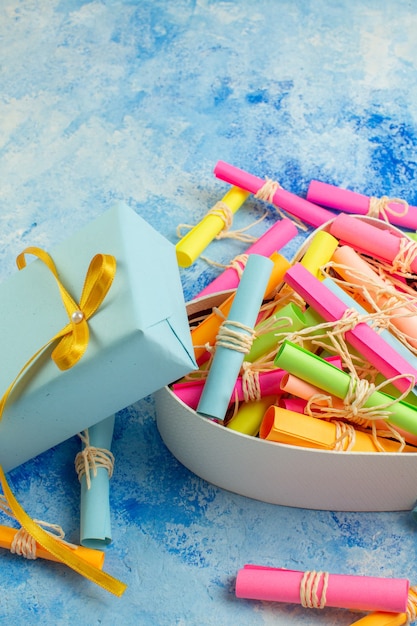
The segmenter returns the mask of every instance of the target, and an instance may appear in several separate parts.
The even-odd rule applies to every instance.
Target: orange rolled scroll
[[[281,443],[317,449],[346,451],[349,447],[351,451],[370,452],[375,452],[379,451],[371,434],[356,430],[338,432],[338,428],[335,422],[322,420],[285,409],[274,405],[266,411],[260,429],[260,438]],[[389,439],[378,437],[377,439],[386,452],[399,452],[399,443]],[[416,452],[416,447],[406,445],[403,451]]]

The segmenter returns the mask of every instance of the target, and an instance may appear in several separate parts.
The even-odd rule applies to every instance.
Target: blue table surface
[[[2,0],[0,14],[0,280],[15,273],[15,256],[29,244],[49,249],[109,208],[116,200],[124,200],[172,243],[177,242],[176,226],[181,223],[195,224],[229,188],[212,174],[217,160],[224,160],[257,175],[278,180],[284,188],[304,197],[313,178],[372,195],[400,196],[417,205],[415,185],[417,130],[417,14],[410,1],[256,0],[136,0]],[[349,513],[295,509],[261,503],[220,489],[193,475],[170,454],[157,432],[153,398],[148,396],[117,414],[113,448],[117,463],[111,485],[113,543],[107,549],[105,570],[129,585],[123,597],[118,599],[62,565],[41,560],[29,561],[2,550],[0,573],[0,624],[81,624],[199,625],[349,625],[360,615],[337,609],[312,610],[296,606],[238,600],[234,592],[235,573],[246,563],[351,574],[405,577],[417,583],[416,528],[409,512]],[[32,516],[61,524],[69,541],[79,541],[79,485],[72,466],[80,442],[75,436],[8,474],[15,495]],[[191,268],[180,271],[186,301],[191,298],[220,272],[200,259]],[[235,227],[249,225],[268,208],[268,218],[250,231],[259,236],[278,218],[274,208],[251,198],[236,216]],[[242,242],[214,241],[205,254],[223,264],[247,248]],[[300,234],[283,252],[290,257],[304,237]]]

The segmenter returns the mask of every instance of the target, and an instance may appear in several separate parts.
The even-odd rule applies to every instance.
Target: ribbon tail
[[[119,597],[123,594],[128,586],[124,583],[88,563],[75,554],[71,549],[67,547],[49,534],[38,525],[32,519],[24,510],[17,501],[11,491],[2,467],[0,465],[0,482],[9,507],[18,522],[34,539],[41,546],[58,560],[86,578]]]

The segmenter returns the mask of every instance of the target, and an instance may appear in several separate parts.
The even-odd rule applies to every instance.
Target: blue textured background
[[[219,158],[257,175],[277,179],[287,189],[304,196],[312,177],[370,194],[400,196],[417,205],[414,186],[417,127],[417,13],[406,0],[256,0],[176,0],[96,0],[2,0],[0,12],[0,279],[15,272],[14,258],[27,244],[50,248],[109,207],[117,198],[125,201],[175,244],[177,223],[195,223],[228,189],[211,174]],[[60,565],[42,561],[28,562],[1,550],[0,585],[0,623],[9,624],[151,625],[161,626],[278,625],[351,625],[354,614],[339,610],[313,611],[291,606],[236,600],[233,578],[246,561],[298,569],[324,569],[331,572],[407,577],[417,583],[416,529],[407,512],[366,514],[307,511],[263,504],[221,490],[195,477],[170,456],[156,430],[152,398],[146,398],[118,415],[113,450],[118,460],[112,485],[113,543],[107,552],[105,569],[130,585],[122,599],[115,598]],[[20,501],[33,516],[61,523],[69,540],[78,541],[79,487],[72,467],[79,440],[72,439],[10,473],[10,480]],[[187,300],[217,274],[201,260],[181,274]],[[227,262],[246,245],[223,240],[212,244],[206,254],[217,261]],[[250,199],[236,217],[235,226],[247,225],[262,214],[264,207]],[[274,220],[273,208],[268,219],[252,231],[260,235]],[[285,252],[291,255],[301,236]]]

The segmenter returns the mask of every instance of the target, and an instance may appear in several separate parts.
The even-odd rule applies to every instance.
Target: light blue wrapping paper
[[[203,390],[197,409],[200,414],[220,420],[224,420],[231,396],[244,356],[242,352],[218,345]],[[269,258],[250,254],[228,316],[228,320],[240,323],[250,328],[254,327],[273,265]],[[249,334],[244,329],[242,333]]]
[[[0,465],[7,471],[179,378],[195,368],[194,356],[174,246],[125,204],[118,204],[51,251],[61,281],[78,303],[89,264],[95,253],[113,254],[117,261],[116,275],[112,285],[102,304],[89,321],[90,338],[86,353],[74,367],[62,373],[52,361],[49,349],[38,358],[14,389],[7,403],[0,426]],[[48,268],[41,261],[28,258],[28,266],[0,285],[0,343],[3,357],[0,372],[0,397],[4,393],[25,363],[45,344],[69,322],[56,282]]]
[[[111,542],[111,517],[110,512],[109,489],[110,480],[108,470],[104,467],[96,467],[96,476],[90,468],[90,476],[91,484],[89,490],[85,473],[81,478],[80,523],[80,543],[87,548],[102,549]],[[110,451],[114,429],[115,415],[111,416],[99,422],[88,429],[89,445],[98,448]]]

